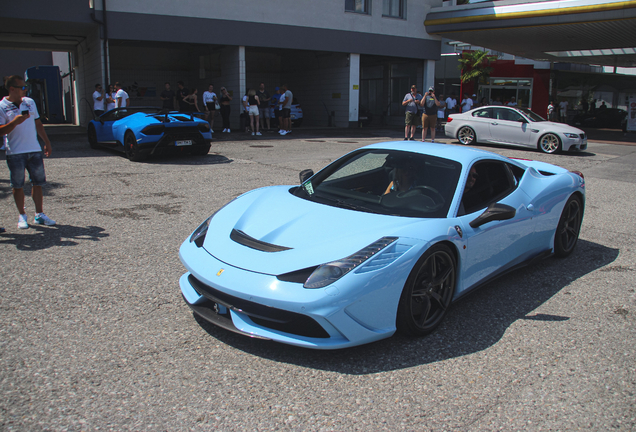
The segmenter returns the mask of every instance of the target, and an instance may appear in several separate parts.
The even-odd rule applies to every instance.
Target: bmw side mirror
[[[473,228],[476,228],[482,225],[492,221],[498,221],[512,219],[516,213],[516,209],[510,206],[503,204],[493,203],[479,216],[468,224]]]
[[[308,179],[314,175],[314,174],[313,170],[309,169],[304,169],[306,170],[302,170],[299,174],[300,184],[302,184]]]

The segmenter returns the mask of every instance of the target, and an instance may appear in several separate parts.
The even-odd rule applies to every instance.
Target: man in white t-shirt
[[[40,120],[35,103],[32,99],[25,97],[26,91],[24,79],[17,74],[6,78],[5,86],[9,91],[9,95],[0,101],[0,135],[6,135],[4,139],[6,144],[6,159],[10,174],[10,179],[14,200],[19,213],[18,228],[23,229],[29,228],[24,206],[25,202],[24,188],[25,178],[25,170],[29,172],[30,180],[32,184],[32,197],[36,210],[34,223],[50,226],[57,223],[43,213],[43,197],[42,186],[46,183],[46,179],[42,155],[49,157],[52,151],[49,139]],[[44,152],[38,141],[38,135],[44,143]]]
[[[94,112],[95,116],[97,117],[101,116],[104,112],[104,101],[105,103],[104,93],[101,84],[96,84],[94,94],[93,92]]]
[[[121,108],[128,107],[129,105],[129,95],[123,89],[119,82],[115,82],[116,98],[116,106],[117,108]]]
[[[461,104],[462,109],[462,113],[469,111],[472,107],[474,103],[472,99],[467,95],[469,94],[464,94],[464,99],[462,99]]]
[[[508,106],[517,106],[516,98],[513,95],[507,105]]]
[[[455,112],[455,108],[457,103],[455,99],[455,95],[453,93],[452,96],[450,96],[445,100],[446,104],[447,112],[450,114]]]
[[[282,127],[279,133],[282,135],[291,134],[291,108],[293,100],[293,93],[288,89],[286,84],[281,85],[281,96],[278,103],[282,106]]]

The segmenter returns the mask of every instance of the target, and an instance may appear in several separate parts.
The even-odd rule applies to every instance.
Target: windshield
[[[353,153],[335,162],[304,183],[292,192],[299,197],[328,205],[372,213],[411,217],[441,218],[446,216],[455,191],[461,170],[461,164],[454,161],[423,154],[391,150],[365,149]]]
[[[536,122],[546,121],[545,119],[527,108],[517,108],[521,111],[528,117],[529,117],[531,121]]]

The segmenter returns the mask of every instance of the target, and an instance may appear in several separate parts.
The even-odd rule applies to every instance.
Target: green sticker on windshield
[[[307,181],[304,185],[303,183],[303,187],[305,190],[309,195],[313,195],[314,193],[313,187],[311,181]]]

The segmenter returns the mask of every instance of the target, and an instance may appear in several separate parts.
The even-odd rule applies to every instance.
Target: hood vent
[[[233,229],[229,237],[235,242],[250,248],[265,252],[278,252],[292,249],[292,248],[276,245],[261,241],[254,238],[239,230]]]

